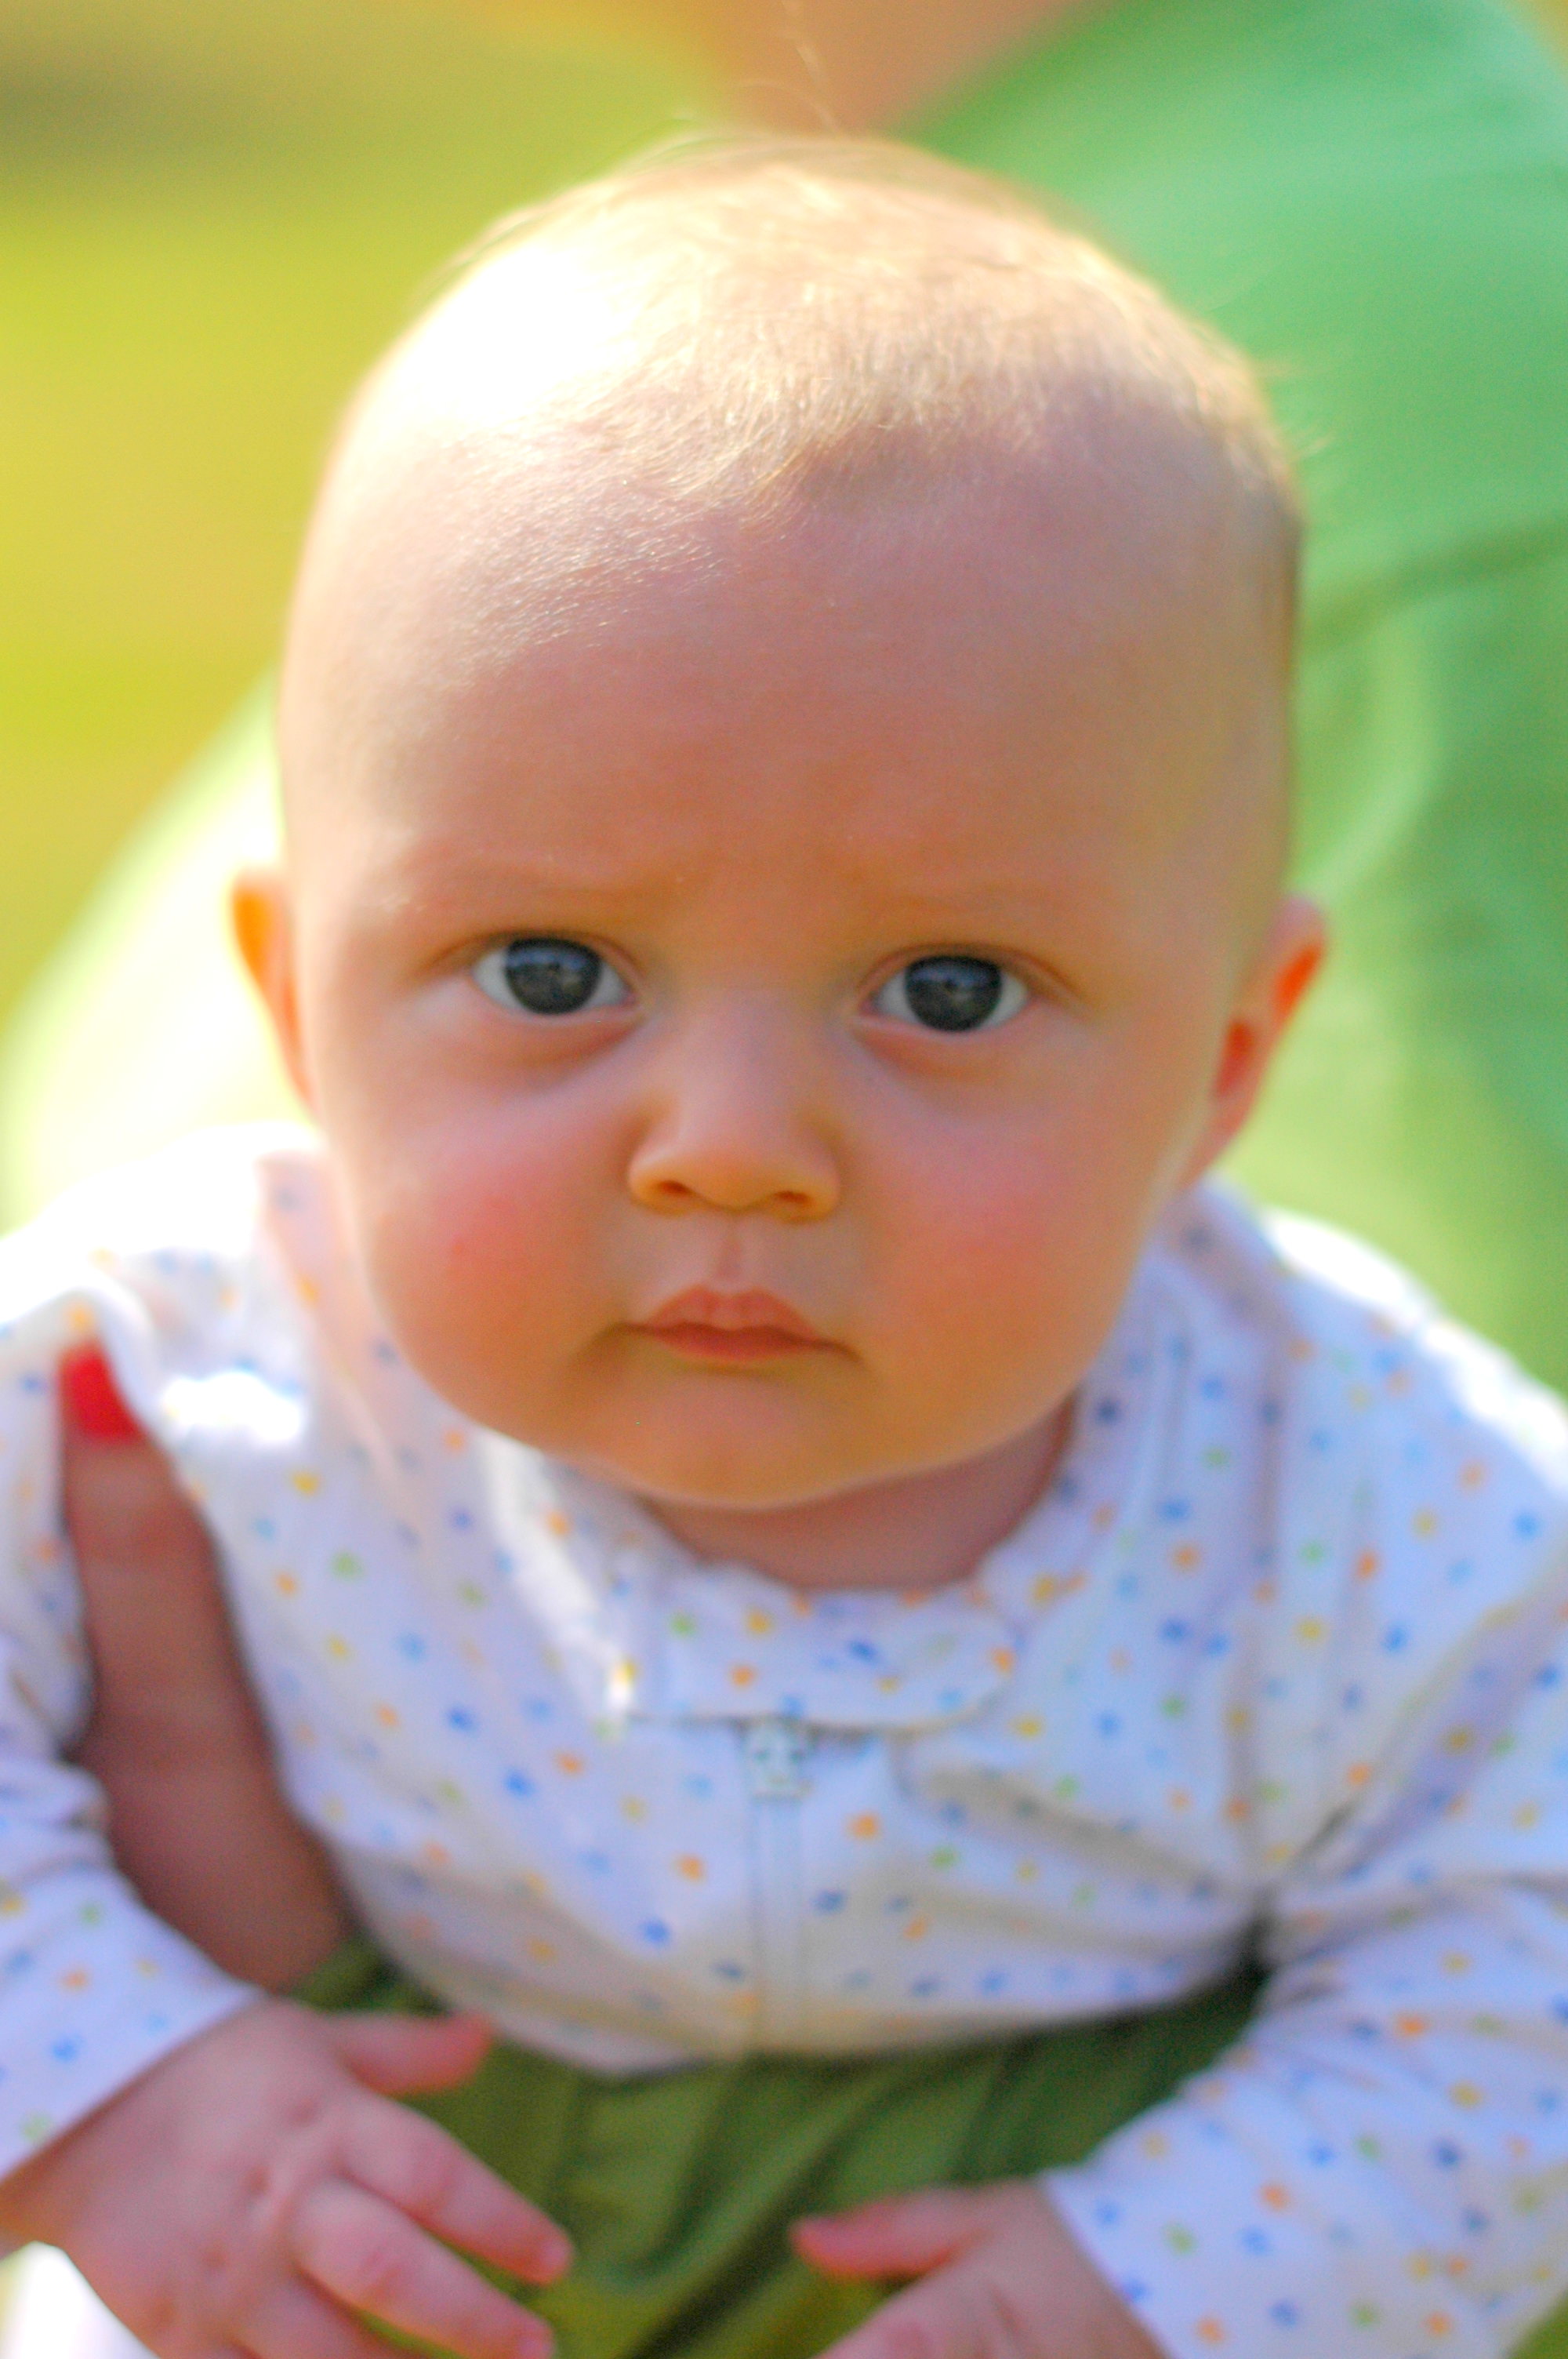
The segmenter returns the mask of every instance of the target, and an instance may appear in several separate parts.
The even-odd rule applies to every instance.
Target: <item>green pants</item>
[[[874,2308],[882,2288],[835,2283],[811,2273],[788,2249],[785,2230],[794,2218],[941,2182],[979,2183],[1072,2162],[1204,2066],[1238,2036],[1254,2004],[1258,1981],[1250,1973],[1168,2010],[1034,2032],[993,2044],[843,2060],[762,2057],[651,2075],[607,2077],[499,2045],[469,2083],[416,2104],[569,2232],[578,2250],[574,2270],[547,2292],[511,2287],[554,2326],[562,2359],[811,2359]],[[427,2010],[433,2003],[364,1945],[342,1951],[301,1995],[323,2007]],[[1527,2344],[1529,2359],[1568,2359],[1568,2312]]]

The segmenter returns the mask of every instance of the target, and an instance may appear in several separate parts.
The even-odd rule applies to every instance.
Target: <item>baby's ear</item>
[[[308,1106],[311,1097],[302,1049],[294,971],[292,913],[282,869],[271,865],[248,868],[237,875],[231,890],[231,920],[242,958],[268,1010],[283,1060],[297,1092]]]
[[[1248,1119],[1275,1053],[1300,1003],[1322,964],[1327,946],[1326,922],[1319,906],[1303,895],[1290,894],[1281,899],[1262,947],[1239,993],[1225,1034],[1211,1091],[1209,1117],[1182,1180],[1184,1186],[1195,1182],[1237,1136]]]

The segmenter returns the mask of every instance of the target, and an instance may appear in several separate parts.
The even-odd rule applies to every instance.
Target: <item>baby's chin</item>
[[[875,1458],[864,1464],[847,1462],[838,1453],[827,1462],[816,1452],[783,1451],[741,1455],[705,1446],[677,1452],[639,1451],[607,1452],[553,1449],[546,1454],[639,1500],[654,1512],[753,1516],[762,1520],[833,1505],[921,1469]]]

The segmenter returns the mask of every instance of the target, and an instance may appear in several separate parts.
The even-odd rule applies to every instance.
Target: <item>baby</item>
[[[319,1132],[214,1135],[78,1192],[0,1256],[5,1772],[0,2225],[60,2245],[162,2359],[370,2359],[384,2326],[474,2359],[539,2359],[547,2330],[511,2297],[529,2283],[584,2359],[659,2351],[868,2359],[1131,2359],[1152,2353],[1500,2354],[1568,2283],[1568,1420],[1358,1248],[1298,1226],[1268,1231],[1201,1177],[1242,1122],[1320,947],[1314,913],[1282,889],[1294,511],[1286,471],[1245,370],[1102,255],[1001,191],[910,158],[827,144],[688,153],[573,195],[503,233],[381,368],[350,418],[308,539],[281,691],[287,861],[239,893],[241,937]],[[91,1781],[62,1763],[87,1711],[79,1602],[59,1535],[55,1373],[87,1334],[206,1514],[289,1795],[330,1850],[382,1958],[337,1990],[469,2014],[321,2016],[230,1980],[148,1913],[113,1870]],[[388,2094],[451,2082],[450,2134]]]

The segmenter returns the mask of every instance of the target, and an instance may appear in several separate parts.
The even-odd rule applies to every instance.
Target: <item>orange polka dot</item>
[[[311,1470],[297,1470],[289,1478],[293,1487],[303,1495],[309,1496],[318,1492],[320,1486],[320,1476]]]
[[[1356,1558],[1354,1569],[1355,1579],[1364,1582],[1373,1579],[1380,1571],[1381,1559],[1376,1550],[1365,1550]]]
[[[578,1754],[567,1751],[558,1751],[554,1756],[556,1766],[564,1775],[574,1776],[581,1774],[586,1767],[584,1758]]]
[[[866,1812],[853,1815],[848,1821],[848,1832],[857,1840],[872,1840],[880,1834],[881,1827],[880,1817],[875,1812]]]
[[[1202,1563],[1202,1549],[1189,1542],[1172,1550],[1171,1561],[1175,1570],[1182,1572],[1190,1572],[1196,1570]]]
[[[1350,1764],[1346,1772],[1346,1782],[1355,1788],[1363,1786],[1369,1780],[1372,1773],[1371,1765],[1364,1760]]]
[[[771,1614],[762,1609],[753,1607],[748,1610],[745,1616],[745,1626],[750,1634],[762,1636],[769,1634],[775,1626],[774,1618]]]
[[[1396,2016],[1394,2019],[1394,2028],[1401,2037],[1415,2038],[1424,2035],[1430,2027],[1429,2019],[1421,2015],[1412,2013]]]
[[[395,1707],[384,1701],[374,1706],[374,1717],[379,1724],[390,1730],[400,1725],[400,1715]]]
[[[990,1650],[990,1660],[992,1667],[1000,1675],[1007,1676],[1013,1669],[1016,1658],[1013,1650],[1007,1647],[999,1647]]]
[[[687,1880],[699,1881],[704,1880],[706,1874],[706,1864],[700,1857],[691,1854],[678,1856],[676,1862],[676,1873]]]
[[[1282,2211],[1290,2207],[1292,2200],[1289,2189],[1281,2182],[1268,2182],[1260,2188],[1259,2200],[1265,2208],[1275,2211]]]
[[[77,1967],[67,1971],[59,1976],[60,1986],[69,1991],[79,1992],[90,1987],[91,1976],[87,1969]]]
[[[730,1680],[733,1685],[740,1688],[746,1688],[754,1683],[757,1677],[756,1667],[747,1664],[739,1664],[732,1667],[730,1675]]]
[[[1459,1479],[1462,1486],[1466,1489],[1475,1489],[1484,1486],[1488,1477],[1488,1467],[1484,1461],[1473,1460],[1466,1462],[1461,1470]]]
[[[1225,2342],[1227,2338],[1227,2331],[1222,2321],[1212,2316],[1206,2316],[1196,2321],[1195,2331],[1199,2340],[1208,2344],[1217,2345]]]
[[[546,1530],[558,1538],[569,1536],[572,1527],[569,1519],[560,1509],[553,1509],[546,1514],[544,1519]]]
[[[528,1956],[537,1962],[546,1963],[554,1962],[558,1954],[555,1945],[549,1941],[538,1937],[532,1937],[526,1943]]]
[[[922,1916],[909,1919],[903,1930],[903,1938],[908,1940],[914,1941],[926,1938],[931,1929],[930,1919]]]
[[[1425,2331],[1435,2336],[1443,2336],[1452,2332],[1454,2321],[1448,2313],[1439,2311],[1429,2313],[1423,2321]]]
[[[298,1593],[300,1586],[298,1577],[291,1571],[280,1571],[275,1576],[275,1586],[281,1594],[287,1597],[292,1597]]]

